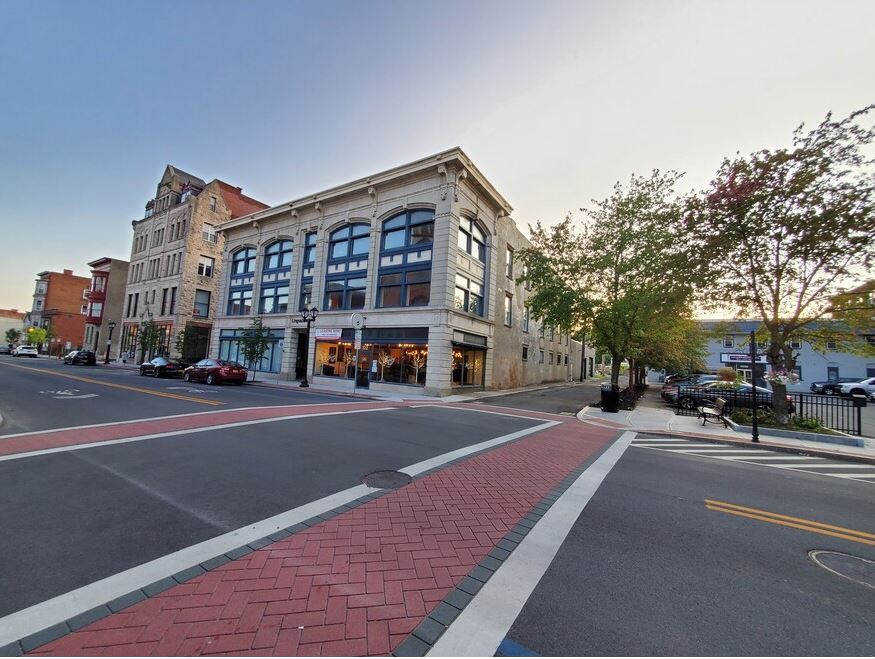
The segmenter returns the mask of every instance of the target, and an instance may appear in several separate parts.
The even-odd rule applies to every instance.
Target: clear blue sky
[[[830,109],[843,114],[875,100],[874,2],[439,2],[88,2],[0,1],[0,242],[7,246],[0,261],[0,308],[30,309],[34,275],[41,270],[69,268],[87,276],[87,261],[103,256],[129,258],[132,220],[139,219],[167,162],[207,179],[222,178],[268,204],[275,204],[459,144],[513,205],[520,228],[538,219],[552,223],[595,197],[606,196],[613,181],[657,167],[687,171],[689,187],[703,187],[726,154],[785,144],[799,121],[816,122]]]

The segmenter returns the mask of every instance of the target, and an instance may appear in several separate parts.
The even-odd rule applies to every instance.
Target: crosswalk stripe
[[[835,464],[813,463],[810,465],[806,465],[812,468],[825,469],[867,469],[872,470],[875,466],[868,464]]]
[[[685,447],[700,447],[704,448],[713,447],[715,444],[678,443],[680,444],[645,443],[634,443],[633,441],[632,446],[638,446],[654,448],[663,448],[670,450],[676,447],[678,448]]]
[[[673,449],[668,452],[678,453],[697,454],[709,454],[713,453],[718,454],[762,454],[764,451],[752,449],[688,449]]]

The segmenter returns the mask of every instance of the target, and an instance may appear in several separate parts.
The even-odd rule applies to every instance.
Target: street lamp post
[[[757,347],[756,343],[755,332],[751,330],[750,335],[750,349],[752,389],[752,423],[751,434],[753,443],[759,443],[759,438],[757,408],[758,406],[756,381]]]
[[[299,385],[301,387],[309,387],[309,383],[307,377],[309,366],[308,362],[309,350],[309,343],[310,327],[311,323],[315,321],[318,314],[318,309],[315,307],[301,311],[301,317],[306,323],[307,328],[306,333],[306,352],[304,358],[304,375],[303,379]]]
[[[109,330],[109,336],[107,342],[106,350],[105,355],[104,364],[109,364],[109,360],[111,343],[113,331],[116,325],[115,321],[109,321],[107,325]]]

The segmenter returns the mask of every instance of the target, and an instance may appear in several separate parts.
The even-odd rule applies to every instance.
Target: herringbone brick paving
[[[74,655],[386,655],[393,649],[546,493],[576,467],[616,435],[614,431],[590,428],[574,420],[481,454],[420,479],[407,486],[228,563],[37,649],[33,654]]]

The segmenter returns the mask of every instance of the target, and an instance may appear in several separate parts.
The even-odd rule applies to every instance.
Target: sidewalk
[[[136,591],[50,627],[0,651],[48,655],[384,655],[423,656],[431,646],[590,461],[618,436],[616,431],[583,425],[572,417],[507,410],[549,422],[543,429],[424,472],[401,490],[382,490],[151,584],[144,584]]]
[[[752,442],[749,434],[734,431],[715,424],[703,427],[700,419],[692,416],[676,415],[673,409],[664,405],[657,407],[645,403],[634,410],[615,413],[606,413],[596,408],[585,408],[578,413],[579,420],[597,425],[645,432],[664,433],[673,435],[749,446]],[[760,429],[759,436],[760,440],[759,447],[796,452],[804,452],[825,457],[841,458],[875,463],[875,442],[868,438],[860,438],[865,442],[865,447],[855,447],[825,442],[796,439],[769,435],[768,428]]]

